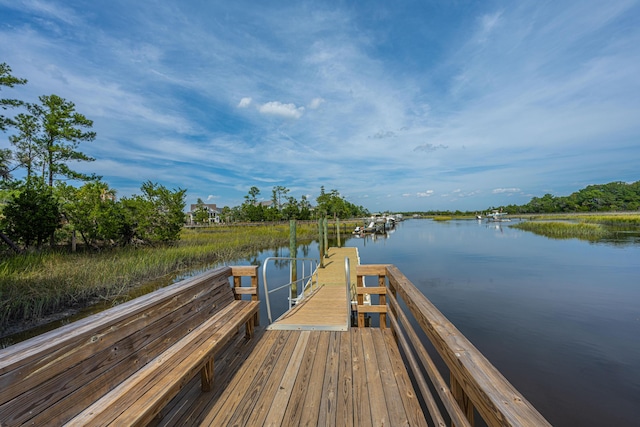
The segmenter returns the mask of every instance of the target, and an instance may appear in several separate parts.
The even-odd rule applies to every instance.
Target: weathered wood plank
[[[130,377],[109,393],[89,407],[71,421],[68,425],[104,424],[112,421],[120,425],[143,425],[152,419],[168,401],[172,399],[185,384],[198,373],[219,347],[227,342],[237,331],[237,323],[244,323],[250,319],[257,308],[257,303],[246,301],[239,301],[226,307],[217,315],[213,317],[137,372],[135,376]]]
[[[250,414],[255,404],[255,400],[261,393],[270,374],[284,349],[289,341],[295,341],[295,337],[287,331],[276,335],[276,341],[271,347],[263,360],[259,361],[253,366],[248,366],[234,382],[232,389],[234,393],[229,393],[223,402],[219,402],[203,421],[203,425],[217,426],[237,424],[243,425]]]
[[[381,386],[386,404],[389,417],[389,426],[407,426],[409,423],[403,401],[399,398],[403,392],[400,388],[395,376],[389,355],[388,344],[384,338],[382,330],[378,329],[371,329],[371,333],[376,357],[378,370],[381,381]]]
[[[322,394],[322,389],[324,381],[325,365],[329,347],[329,332],[322,331],[319,338],[313,367],[311,375],[309,379],[309,387],[306,393],[302,412],[299,425],[310,426],[314,426],[318,425],[318,419],[320,408],[320,401]]]
[[[354,426],[353,407],[354,409],[353,398],[353,379],[352,356],[352,342],[351,344],[352,335],[349,331],[341,334],[340,346],[338,383],[337,394],[336,420],[340,422],[345,427],[349,427]]]
[[[356,274],[362,276],[386,276],[386,270],[389,264],[366,264],[364,265],[357,265],[355,268]]]
[[[387,308],[386,306],[376,305],[358,305],[357,307],[358,313],[385,313],[387,312]]]
[[[325,373],[323,382],[322,393],[320,400],[320,407],[318,419],[318,425],[329,426],[336,426],[337,406],[337,392],[339,380],[339,374],[340,340],[341,334],[334,332],[324,332],[330,335],[327,357],[325,365]],[[342,424],[341,419],[339,424]]]
[[[0,351],[0,374],[32,362],[35,358],[39,360],[43,352],[52,353],[61,347],[65,346],[69,340],[91,336],[99,326],[105,328],[122,318],[129,317],[146,310],[147,306],[153,305],[182,294],[185,290],[193,286],[199,287],[202,283],[218,275],[230,276],[231,267],[221,267],[166,287],[117,306],[119,310],[108,310],[77,321],[28,340],[14,345]]]
[[[236,417],[231,419],[231,424],[249,425],[263,425],[265,419],[278,390],[278,386],[282,383],[287,368],[299,343],[300,334],[292,334],[290,338],[282,349],[280,356],[276,358],[274,363],[269,370],[265,372],[264,378],[253,383],[249,390],[251,394],[257,397],[250,405],[245,406],[245,410],[240,413],[236,410]]]
[[[257,386],[254,392],[257,398],[249,414],[245,414],[238,420],[231,419],[232,423],[241,422],[242,425],[263,425],[266,417],[273,403],[278,391],[278,387],[284,382],[287,375],[287,369],[290,365],[291,360],[296,354],[296,350],[300,350],[300,340],[301,334],[292,334],[291,337],[280,353],[272,368],[265,377],[264,385],[261,381],[256,381]]]
[[[209,279],[216,281],[214,287],[207,283],[191,286],[183,293],[173,296],[168,300],[162,300],[131,318],[122,318],[115,322],[116,316],[112,315],[109,327],[99,326],[90,337],[82,337],[81,343],[68,338],[67,344],[50,355],[46,354],[39,360],[4,375],[4,380],[16,380],[2,391],[18,395],[26,386],[30,388],[12,400],[0,406],[0,410],[6,414],[5,422],[25,423],[28,419],[37,424],[54,420],[61,422],[68,420],[112,388],[173,343],[208,316],[214,306],[225,304],[233,300],[227,278],[217,276]]]
[[[368,393],[367,373],[361,337],[366,328],[353,328],[350,330],[352,345],[352,358],[353,380],[353,417],[355,426],[373,426],[371,411]]]
[[[372,328],[365,328],[361,334],[364,360],[366,372],[366,377],[369,399],[371,410],[372,424],[378,426],[391,425],[388,412],[381,378],[374,344],[372,334]]]
[[[275,396],[271,404],[263,425],[268,426],[282,426],[284,415],[291,398],[296,380],[300,371],[304,371],[302,364],[311,333],[308,331],[303,331],[300,335],[280,383],[277,388]]]
[[[399,397],[404,408],[405,414],[410,425],[424,427],[428,425],[426,418],[412,384],[408,374],[407,369],[401,355],[394,336],[391,330],[387,329],[382,333],[387,349],[387,354],[389,358],[393,374],[398,385]]]
[[[310,335],[298,373],[288,404],[283,413],[282,426],[299,426],[305,402],[306,394],[310,384],[314,363],[317,353],[318,344],[321,333],[320,331],[309,331]]]
[[[197,377],[191,380],[172,401],[168,403],[156,417],[146,427],[166,427],[180,425],[199,425],[204,413],[211,409],[217,400],[231,381],[235,373],[239,370],[243,363],[249,359],[253,350],[257,349],[256,345],[263,336],[263,330],[257,328],[255,336],[250,340],[239,334],[226,344],[222,350],[216,353],[214,367],[214,376],[215,380],[211,391],[203,394]]]
[[[239,402],[244,396],[248,387],[261,370],[264,362],[269,359],[271,354],[276,354],[280,351],[284,341],[286,341],[286,335],[283,339],[282,334],[271,331],[266,331],[264,335],[256,346],[256,350],[252,352],[243,365],[241,370],[238,371],[224,391],[216,401],[212,408],[206,407],[198,420],[203,425],[224,425],[222,424],[212,424],[220,412],[223,411],[230,415],[233,411],[233,406]]]

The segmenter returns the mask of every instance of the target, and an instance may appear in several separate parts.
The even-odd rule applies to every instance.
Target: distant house
[[[205,209],[208,214],[208,224],[220,223],[221,221],[220,215],[221,213],[215,204],[190,204],[190,210],[187,214],[189,221],[190,226],[196,224],[195,219],[196,212],[200,209]]]

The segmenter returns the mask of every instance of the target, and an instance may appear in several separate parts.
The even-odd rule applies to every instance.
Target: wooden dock
[[[290,311],[286,313],[269,326],[269,330],[311,330],[344,331],[349,330],[350,317],[349,308],[350,300],[346,283],[345,268],[345,258],[349,258],[350,268],[350,284],[356,284],[356,275],[355,268],[359,263],[357,248],[330,248],[323,262],[324,267],[318,269],[318,282],[319,288]]]
[[[68,425],[146,425],[150,427],[184,425],[221,426],[427,426],[472,427],[479,416],[487,426],[550,426],[548,422],[394,265],[360,265],[356,248],[330,249],[319,274],[319,288],[269,329],[255,327],[258,319],[252,310],[240,315],[235,309],[257,307],[258,287],[257,267],[225,267],[173,285],[0,352],[0,426],[32,424]],[[358,327],[350,325],[351,302],[356,294]],[[377,327],[369,327],[364,315],[378,316]],[[364,278],[373,276],[378,283],[365,287]],[[345,257],[350,258],[350,276],[345,275]],[[251,277],[251,286],[242,286],[242,276]],[[174,332],[185,337],[164,337],[161,333]],[[171,328],[183,316],[185,324]],[[137,332],[145,324],[149,332]],[[136,421],[118,422],[129,417]]]
[[[426,419],[392,333],[390,329],[368,328],[349,328],[350,320],[345,271],[345,256],[350,259],[350,283],[356,283],[357,279],[355,268],[359,262],[356,248],[331,248],[319,273],[320,288],[301,304],[272,324],[251,350],[242,356],[232,355],[235,360],[245,358],[236,375],[226,383],[223,389],[209,397],[197,394],[198,382],[192,382],[190,386],[193,390],[183,393],[173,407],[190,409],[169,411],[158,425],[181,425],[224,426],[229,425],[264,426],[427,426]]]
[[[490,426],[550,426],[535,409],[395,267],[386,265],[359,266],[356,250],[331,248],[322,280],[325,291],[335,290],[335,300],[329,304],[326,299],[317,306],[319,291],[293,313],[280,319],[281,326],[257,332],[258,339],[229,349],[215,364],[216,389],[201,394],[197,378],[163,411],[162,417],[153,426],[193,425],[346,426],[422,426],[429,425],[444,426],[471,427],[478,415]],[[381,315],[380,328],[354,327],[340,329],[348,310],[344,256],[350,256],[351,283],[357,282],[359,301],[364,294],[376,294],[371,306],[358,304],[358,310]],[[415,318],[449,369],[444,379],[407,320],[405,310]],[[364,276],[376,276],[378,286],[362,288]],[[402,299],[408,308],[403,310],[396,299]]]

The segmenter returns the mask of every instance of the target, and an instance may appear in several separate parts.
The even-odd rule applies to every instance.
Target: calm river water
[[[554,426],[637,426],[640,418],[640,244],[628,242],[591,243],[575,239],[554,240],[508,227],[508,223],[496,224],[472,220],[440,222],[428,220],[407,220],[386,237],[349,238],[345,246],[358,247],[362,264],[394,263],[458,328]],[[309,256],[317,256],[316,244],[306,248]]]

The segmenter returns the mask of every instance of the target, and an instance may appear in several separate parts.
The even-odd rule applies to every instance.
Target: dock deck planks
[[[376,426],[383,425],[426,425],[426,421],[401,360],[390,331],[368,328],[354,329],[347,331],[267,331],[254,352],[267,357],[250,357],[211,408],[203,414],[198,424],[205,426],[236,425],[340,425]]]
[[[355,265],[359,264],[357,250],[353,248],[331,248],[319,275],[320,289],[303,303],[270,326],[277,326],[260,332],[259,338],[243,356],[234,353],[236,374],[231,378],[222,378],[212,391],[198,396],[187,388],[167,412],[172,415],[155,422],[154,426],[190,424],[205,426],[237,425],[296,426],[302,425],[345,426],[426,426],[427,422],[394,338],[390,329],[364,328],[350,328],[344,265],[344,258],[349,256],[351,268],[350,283],[356,283]],[[228,362],[216,360],[216,368]],[[188,387],[197,387],[198,383],[193,382]]]
[[[318,270],[318,282],[320,287],[318,290],[272,324],[267,328],[273,330],[324,330],[345,331],[349,329],[350,315],[347,302],[347,290],[345,276],[345,257],[349,258],[351,267],[350,276],[350,283],[356,283],[355,266],[359,263],[357,248],[330,248],[327,256],[324,260],[324,267]]]

